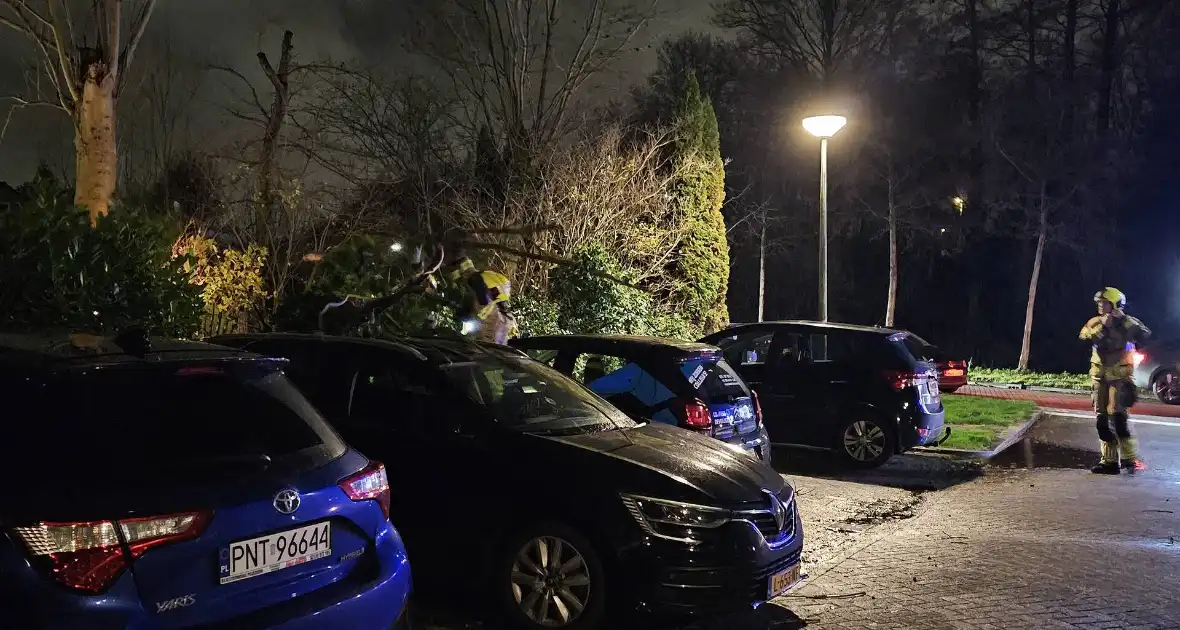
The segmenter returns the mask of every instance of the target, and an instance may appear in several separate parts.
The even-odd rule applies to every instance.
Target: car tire
[[[838,432],[835,449],[840,461],[855,468],[876,468],[887,462],[894,454],[896,447],[894,431],[882,420],[870,414],[859,414],[842,423]]]
[[[1163,403],[1171,405],[1176,405],[1180,404],[1180,372],[1169,369],[1157,375],[1152,384],[1152,389],[1158,399]]]
[[[600,627],[605,616],[607,601],[607,576],[601,557],[592,542],[571,527],[559,523],[549,522],[523,528],[507,540],[495,565],[494,587],[497,599],[512,627],[524,630],[538,630],[542,628],[557,628],[563,630],[587,630]]]

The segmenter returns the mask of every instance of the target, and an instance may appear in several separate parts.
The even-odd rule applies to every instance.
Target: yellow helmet
[[[481,277],[492,299],[492,303],[497,303],[506,302],[510,299],[511,287],[509,279],[504,275],[498,272],[492,271],[482,271]]]
[[[468,258],[465,255],[448,268],[448,276],[453,281],[457,281],[475,271],[475,267],[472,261]]]
[[[1126,296],[1119,289],[1112,287],[1106,287],[1095,294],[1094,301],[1106,300],[1119,309],[1125,308],[1126,302]]]

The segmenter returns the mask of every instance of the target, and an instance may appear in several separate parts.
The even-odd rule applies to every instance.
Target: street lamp
[[[827,154],[828,140],[843,128],[847,122],[845,117],[833,115],[807,117],[801,122],[805,130],[821,140],[820,198],[820,223],[819,272],[820,278],[819,297],[820,317],[823,322],[828,322],[828,306],[827,223]]]

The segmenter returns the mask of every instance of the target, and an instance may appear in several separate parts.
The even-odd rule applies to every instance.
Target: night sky
[[[137,56],[133,72],[142,73],[156,60],[148,50],[160,50],[166,40],[189,75],[205,64],[229,65],[262,82],[255,55],[260,49],[276,56],[283,30],[293,30],[296,53],[303,61],[326,59],[392,66],[408,63],[402,47],[408,26],[407,12],[413,0],[165,0],[159,0],[145,39],[145,47]],[[72,137],[63,114],[49,110],[27,109],[17,112],[0,146],[0,180],[16,185],[30,177],[39,159],[47,160],[56,171],[72,166]],[[623,93],[655,67],[655,50],[665,38],[690,30],[716,32],[709,22],[712,11],[710,0],[658,0],[658,14],[634,45],[609,76],[605,76],[593,97],[605,98]],[[0,95],[23,92],[22,73],[34,59],[32,48],[21,34],[6,28],[0,31]],[[203,77],[198,106],[205,116],[215,116],[227,99],[224,77],[216,75]],[[8,102],[0,102],[0,118],[7,113]]]

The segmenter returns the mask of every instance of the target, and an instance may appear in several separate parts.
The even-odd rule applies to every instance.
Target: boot
[[[1100,460],[1098,464],[1091,469],[1092,473],[1099,474],[1111,474],[1115,475],[1119,474],[1119,463],[1118,443],[1113,441],[1100,440]]]
[[[1135,472],[1144,470],[1145,466],[1142,461],[1135,459],[1123,459],[1120,464],[1121,468],[1129,474],[1134,474]]]
[[[1112,462],[1103,462],[1091,468],[1091,472],[1095,474],[1099,474],[1116,475],[1120,474],[1119,464]]]

